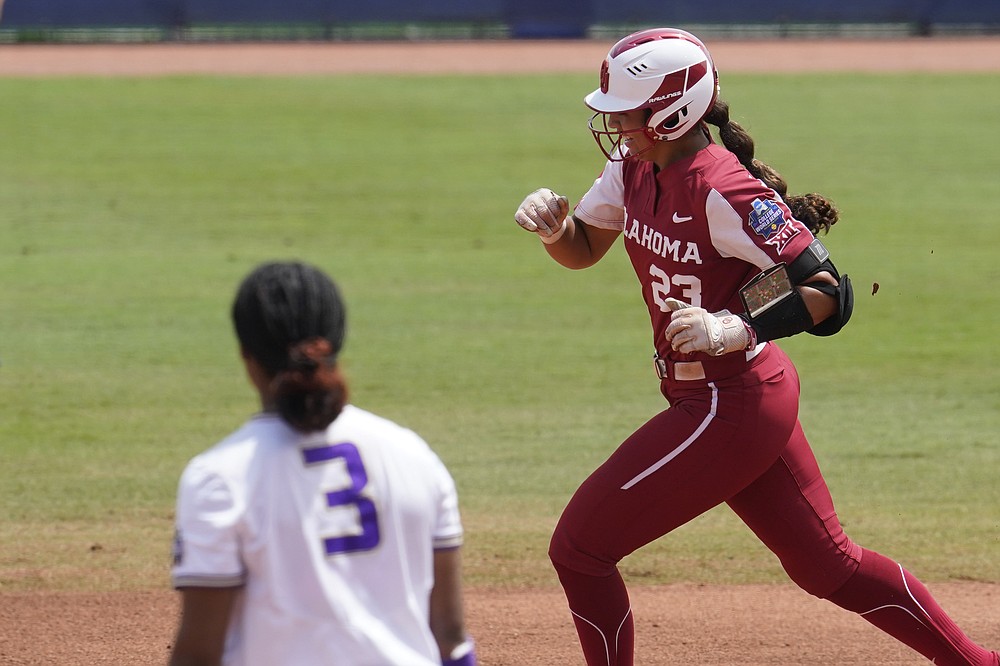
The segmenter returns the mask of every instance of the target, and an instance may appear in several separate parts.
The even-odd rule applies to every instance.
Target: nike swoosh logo
[[[673,213],[672,221],[675,223],[681,223],[689,221],[693,219],[693,216],[685,216],[683,217],[679,216],[677,212]]]

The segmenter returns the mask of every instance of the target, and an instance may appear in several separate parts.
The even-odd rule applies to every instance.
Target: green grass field
[[[647,417],[664,407],[651,371],[648,322],[621,247],[592,269],[574,273],[556,266],[511,219],[524,194],[542,185],[578,198],[602,166],[580,97],[593,85],[590,76],[507,77],[221,78],[0,80],[0,505],[0,591],[166,587],[176,480],[188,459],[233,429],[257,406],[241,369],[228,319],[229,299],[242,276],[263,259],[297,257],[322,265],[342,284],[349,307],[349,335],[344,357],[356,404],[414,427],[450,466],[460,490],[467,531],[467,580],[478,585],[556,585],[545,555],[550,530],[575,486]],[[1000,199],[1000,82],[994,75],[724,77],[723,94],[757,141],[759,157],[780,168],[794,192],[819,190],[840,204],[842,221],[827,240],[839,268],[852,276],[858,293],[854,322],[835,338],[798,337],[784,342],[804,378],[802,416],[848,530],[856,540],[897,558],[925,580],[1000,580],[1000,366],[997,349],[997,216],[993,203]],[[726,510],[716,510],[625,560],[630,581],[762,582],[784,580],[776,562]]]

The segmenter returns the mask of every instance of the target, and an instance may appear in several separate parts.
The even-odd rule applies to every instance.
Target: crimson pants
[[[995,666],[997,657],[969,640],[940,608],[921,583],[892,561],[852,542],[842,529],[825,482],[797,418],[799,383],[793,364],[781,350],[771,343],[744,374],[713,383],[668,384],[665,389],[672,406],[654,417],[633,434],[581,485],[567,506],[553,534],[549,552],[569,603],[588,665],[627,666],[633,664],[633,624],[627,592],[616,565],[623,557],[725,501],[780,560],[790,578],[806,591],[855,612],[939,664]]]

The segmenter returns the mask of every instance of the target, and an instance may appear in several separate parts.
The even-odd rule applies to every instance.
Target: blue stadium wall
[[[1000,0],[768,0],[752,3],[741,0],[682,0],[651,2],[647,0],[593,0],[589,3],[569,0],[5,0],[1,0],[0,28],[104,28],[145,26],[171,29],[202,25],[234,24],[243,25],[266,24],[451,23],[498,23],[506,26],[511,37],[585,37],[589,27],[598,24],[629,25],[659,24],[680,25],[705,24],[854,24],[967,25],[1000,26]]]

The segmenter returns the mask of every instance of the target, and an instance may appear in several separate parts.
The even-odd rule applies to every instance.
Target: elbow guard
[[[820,336],[828,336],[839,332],[848,322],[853,311],[853,289],[849,277],[845,274],[839,280],[839,284],[835,286],[825,283],[810,283],[809,287],[833,296],[837,299],[838,309],[833,315],[808,330],[810,334]]]
[[[740,293],[746,312],[741,316],[756,333],[758,342],[762,342],[790,336],[806,331],[814,335],[827,336],[838,332],[848,321],[853,310],[853,291],[847,274],[841,277],[829,258],[829,253],[820,240],[816,239],[789,265],[779,264],[763,272],[742,289]],[[837,303],[837,311],[827,319],[815,325],[798,288],[811,277],[822,271],[828,272],[839,282],[836,286],[823,282],[810,282],[809,287],[834,297]]]
[[[810,282],[809,287],[835,298],[837,305],[837,311],[825,320],[806,329],[811,335],[828,336],[837,333],[847,324],[853,311],[853,291],[849,278],[846,274],[841,276],[829,258],[829,252],[819,239],[815,239],[789,266],[789,275],[794,284],[801,285],[809,278],[822,271],[830,273],[838,282],[836,286],[823,282]]]

